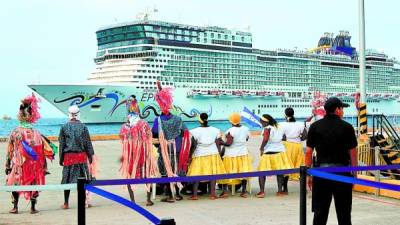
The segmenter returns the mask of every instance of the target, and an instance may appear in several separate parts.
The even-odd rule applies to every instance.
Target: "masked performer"
[[[161,88],[159,81],[157,83],[158,87],[158,91],[155,96],[155,100],[158,104],[161,111],[161,115],[155,118],[152,129],[153,135],[154,138],[158,139],[159,144],[158,148],[160,155],[158,162],[160,172],[162,176],[174,177],[180,175],[185,175],[187,170],[187,161],[189,156],[190,146],[189,133],[181,118],[175,115],[171,114],[170,110],[173,108],[173,98],[172,94],[173,90],[170,88]],[[176,199],[178,201],[182,199],[182,197],[179,192],[179,188],[181,188],[181,184],[170,183],[172,184],[166,185],[167,197],[160,201],[173,203]],[[175,199],[173,195],[173,191],[177,192],[176,193]]]
[[[17,128],[13,130],[10,136],[7,151],[6,165],[7,185],[45,185],[45,174],[47,170],[46,158],[50,159],[54,159],[54,153],[52,149],[39,132],[33,129],[33,125],[40,117],[38,103],[38,99],[33,95],[31,95],[22,100],[19,110],[18,119],[21,123]],[[9,212],[14,214],[18,214],[18,205],[19,195],[23,195],[27,200],[30,199],[31,203],[31,208],[30,213],[34,214],[38,212],[35,207],[39,193],[36,191],[23,191],[21,192],[12,192],[13,208]]]
[[[153,150],[151,129],[147,123],[139,118],[139,110],[135,96],[132,95],[127,101],[128,118],[128,122],[123,124],[120,130],[120,137],[123,149],[122,153],[120,170],[125,179],[138,179],[155,177],[159,176],[158,168],[156,158]],[[151,191],[150,184],[146,184],[147,194],[147,199],[146,206],[150,206],[154,204],[151,200]],[[127,185],[130,197],[132,202],[135,202],[134,194],[131,185]]]

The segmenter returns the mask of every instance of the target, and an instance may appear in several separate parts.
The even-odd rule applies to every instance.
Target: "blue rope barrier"
[[[311,175],[326,179],[342,182],[347,183],[355,184],[373,187],[383,189],[391,190],[396,191],[400,191],[400,185],[396,185],[378,182],[365,180],[361,179],[357,179],[353,177],[345,176],[329,173],[322,171],[321,171],[319,167],[318,169],[309,169],[308,172]]]
[[[363,166],[351,167],[347,166],[341,167],[318,167],[312,169],[317,169],[320,171],[335,173],[336,172],[348,172],[361,171],[380,170],[385,170],[400,169],[400,164],[394,164],[396,165],[391,165],[373,166]]]
[[[114,194],[91,185],[85,185],[85,189],[89,191],[97,194],[105,198],[109,199],[132,209],[140,214],[149,220],[154,224],[160,224],[161,220],[145,209],[134,203],[126,199]]]
[[[297,173],[299,172],[299,168],[294,169],[279,170],[263,171],[252,172],[229,174],[212,175],[198,176],[174,177],[153,178],[137,179],[124,179],[102,180],[97,180],[91,183],[91,185],[96,186],[117,185],[136,184],[159,183],[185,182],[207,181],[210,180],[219,180],[241,178],[278,175]]]

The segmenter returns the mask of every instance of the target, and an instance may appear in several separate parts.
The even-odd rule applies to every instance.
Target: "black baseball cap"
[[[339,98],[335,97],[329,97],[331,98],[327,99],[324,105],[324,108],[327,112],[331,112],[335,111],[336,108],[345,107],[349,107],[350,105],[346,103],[343,103]]]

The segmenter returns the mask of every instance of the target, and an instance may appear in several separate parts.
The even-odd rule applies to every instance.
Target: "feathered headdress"
[[[138,104],[136,98],[136,96],[132,95],[126,100],[126,104],[127,112],[128,116],[132,114],[139,114],[140,112]]]
[[[155,99],[159,106],[162,112],[163,111],[169,111],[171,108],[172,110],[173,102],[173,89],[168,87],[166,88],[162,88],[160,82],[161,81],[157,81],[157,85],[158,91],[155,95]]]
[[[40,102],[32,92],[32,95],[30,95],[24,98],[21,102],[21,103],[18,115],[18,119],[21,121],[30,123],[34,123],[41,118],[39,111],[38,101],[39,102]]]

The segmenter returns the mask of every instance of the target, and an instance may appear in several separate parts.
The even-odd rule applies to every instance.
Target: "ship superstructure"
[[[326,32],[320,39],[316,48],[308,51],[282,49],[272,50],[262,50],[254,47],[252,43],[253,39],[251,32],[232,30],[215,26],[195,26],[144,19],[100,28],[96,33],[98,48],[95,59],[96,69],[88,78],[87,83],[72,85],[29,85],[64,113],[70,104],[78,104],[81,108],[84,122],[122,122],[125,117],[124,99],[134,93],[139,100],[142,117],[151,120],[158,110],[153,100],[156,80],[160,80],[163,86],[175,86],[175,113],[181,114],[186,121],[192,119],[200,112],[209,112],[211,120],[226,120],[227,115],[234,111],[241,111],[245,106],[255,113],[269,113],[278,118],[283,117],[283,110],[289,106],[295,109],[297,117],[309,117],[311,112],[311,99],[315,91],[321,91],[330,96],[338,96],[346,102],[353,103],[358,89],[359,66],[356,49],[351,46],[349,32],[341,31],[335,36]],[[366,52],[367,100],[369,113],[400,114],[397,110],[400,103],[400,72],[399,63],[385,54],[370,49]],[[356,115],[355,107],[347,114]]]

